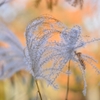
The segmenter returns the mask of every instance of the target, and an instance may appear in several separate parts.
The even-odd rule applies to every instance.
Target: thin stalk
[[[69,88],[69,74],[68,74],[67,87],[65,100],[68,100]],[[70,70],[70,62],[69,60],[68,69],[68,73]]]
[[[100,100],[100,83],[99,85],[99,100]]]
[[[38,91],[40,99],[41,100],[43,100],[42,97],[39,86],[37,80],[35,80],[35,81]]]

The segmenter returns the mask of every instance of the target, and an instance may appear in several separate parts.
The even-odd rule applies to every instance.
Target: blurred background
[[[25,40],[24,33],[27,25],[31,20],[44,14],[49,14],[63,23],[67,25],[66,26],[71,28],[75,25],[80,25],[82,29],[82,33],[83,37],[87,40],[90,40],[91,38],[100,37],[100,27],[99,29],[100,23],[100,12],[99,14],[100,6],[100,1],[98,0],[84,0],[82,4],[80,2],[76,3],[73,7],[69,2],[66,2],[69,0],[10,0],[0,6],[0,22],[4,23],[19,39],[24,47],[25,45]],[[0,80],[0,100],[36,100],[37,96],[37,91],[35,83],[34,85],[34,80],[29,72],[22,70],[17,72],[10,78],[8,78],[4,80]],[[87,94],[85,98],[82,93],[83,88],[83,84],[82,75],[80,71],[77,67],[77,66],[72,63],[71,62],[71,67],[72,73],[70,77],[70,88],[68,100],[100,100],[100,75],[97,75],[97,74],[93,68],[87,64],[86,65],[86,78],[88,86],[87,87]],[[42,95],[45,98],[42,100],[64,100],[66,92],[67,76],[62,74],[58,77],[57,82],[60,86],[58,90],[54,90],[51,86],[48,87],[44,81],[40,80],[40,84],[39,84]],[[95,65],[100,69],[100,52],[99,54],[100,46],[100,42],[95,42],[91,44],[82,49],[80,52],[93,56],[99,62]],[[4,0],[1,0],[1,4],[2,2]]]

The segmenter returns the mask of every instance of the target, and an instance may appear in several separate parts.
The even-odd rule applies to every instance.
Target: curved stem
[[[43,100],[42,97],[39,87],[37,80],[35,80],[35,81],[38,91],[40,98],[40,100]]]
[[[65,100],[68,100],[69,88],[69,74],[68,74],[67,87],[66,93],[66,97]],[[70,62],[69,60],[68,69],[68,73],[70,70]]]

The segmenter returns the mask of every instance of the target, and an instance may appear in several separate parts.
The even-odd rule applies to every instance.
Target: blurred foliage
[[[78,4],[80,7],[81,10],[83,6],[83,0],[65,0],[65,2],[67,2],[72,6],[76,7]],[[46,4],[48,9],[53,10],[53,7],[56,6],[57,6],[59,0],[45,0]],[[42,0],[35,0],[35,7],[38,7],[40,4]]]
[[[0,0],[0,6],[1,6],[10,1],[11,0]]]
[[[2,80],[0,83],[0,100],[5,100],[5,93],[4,86],[4,82]]]
[[[73,0],[73,1],[71,5],[75,7],[78,5],[80,5],[81,10],[83,6],[83,0]],[[69,3],[71,3],[72,0],[65,0]]]
[[[48,9],[53,10],[53,6],[56,6],[58,4],[58,0],[45,0],[46,4]],[[42,0],[35,0],[35,7],[38,7]]]

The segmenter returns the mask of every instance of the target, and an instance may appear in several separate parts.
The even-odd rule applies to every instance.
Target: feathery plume
[[[0,79],[3,79],[11,77],[14,73],[22,69],[25,69],[25,65],[26,66],[23,60],[24,55],[23,52],[23,48],[22,44],[21,44],[16,36],[2,23],[0,23],[0,42],[6,44],[6,46],[2,45],[0,47],[0,61],[2,69],[1,72],[3,69],[3,72],[1,76],[0,74]]]
[[[83,40],[81,32],[81,30],[80,26],[77,25],[75,26],[70,29],[66,28],[68,27],[63,28],[63,30],[55,29],[56,32],[60,32],[59,33],[61,37],[61,42],[58,42],[48,43],[48,52],[52,51],[51,52],[51,55],[49,52],[48,55],[45,59],[49,60],[48,61],[52,59],[54,59],[55,64],[54,64],[53,68],[60,69],[62,72],[62,70],[66,65],[68,62],[69,61],[71,60],[77,63],[78,63],[80,70],[81,70],[84,82],[84,88],[83,93],[86,94],[86,88],[87,86],[85,78],[85,71],[86,67],[85,63],[87,62],[95,69],[98,74],[100,74],[100,70],[92,63],[96,61],[91,57],[87,55],[85,55],[79,52],[77,52],[77,50],[85,46],[90,43],[97,41],[99,41],[100,39],[100,38],[96,39],[91,39],[93,40],[87,41]],[[56,74],[54,80],[52,83],[53,83],[60,73],[60,71],[57,73]]]
[[[55,88],[57,88],[57,85],[53,84],[52,84],[54,79],[52,78],[47,78],[52,75],[53,76],[57,73],[60,72],[60,69],[50,68],[45,67],[45,66],[43,65],[47,63],[49,58],[46,57],[46,56],[48,52],[46,52],[47,50],[48,45],[47,45],[49,38],[51,38],[53,34],[52,34],[55,30],[53,29],[53,25],[57,24],[56,27],[66,27],[57,20],[50,16],[46,15],[45,15],[41,17],[39,17],[30,22],[26,29],[25,35],[26,39],[26,47],[24,51],[25,56],[26,58],[26,62],[28,66],[28,68],[35,79],[41,79],[41,78],[45,80],[51,85]],[[58,71],[54,74],[53,75],[51,73],[56,71],[56,70]]]

